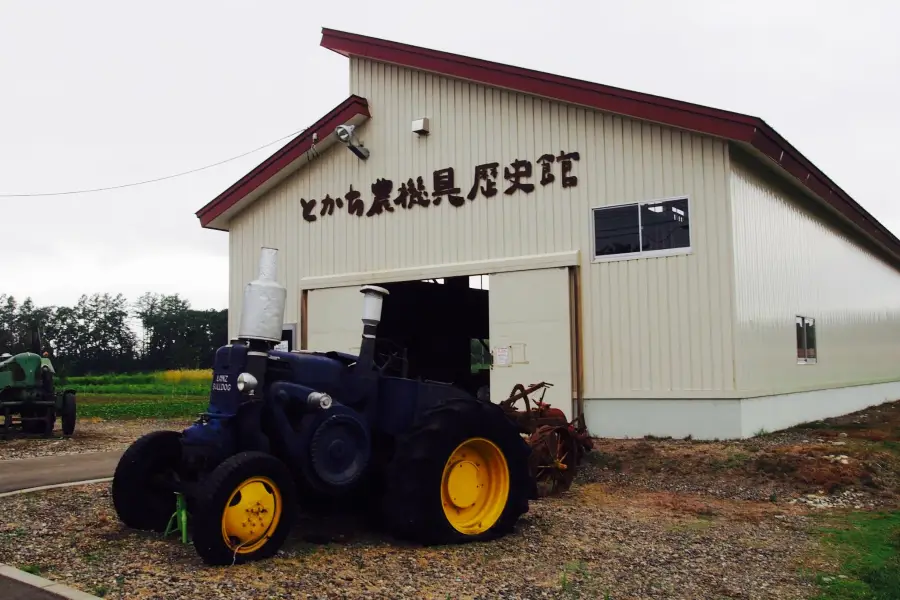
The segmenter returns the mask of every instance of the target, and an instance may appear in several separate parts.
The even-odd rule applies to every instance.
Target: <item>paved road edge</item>
[[[7,578],[29,586],[41,589],[44,592],[49,593],[68,600],[99,600],[99,598],[81,591],[47,579],[31,574],[8,565],[0,563],[0,578]]]
[[[107,478],[102,478],[54,484],[11,491],[0,493],[0,498],[21,494],[67,487],[82,485],[87,485],[112,481],[113,477],[105,477]]]

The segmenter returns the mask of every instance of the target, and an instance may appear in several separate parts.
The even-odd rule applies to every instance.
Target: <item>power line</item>
[[[241,158],[301,133],[308,128],[304,128],[287,135],[239,155],[202,167],[166,176],[148,180],[114,186],[80,190],[40,193],[8,194],[0,194],[0,198],[29,197],[54,196],[69,195],[113,190],[144,185],[187,175],[215,167]]]

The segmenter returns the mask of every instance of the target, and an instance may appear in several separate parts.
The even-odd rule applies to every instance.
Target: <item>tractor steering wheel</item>
[[[397,350],[382,350],[376,354],[375,366],[382,375],[395,363],[399,363],[398,366],[402,372],[403,364],[406,362],[402,355],[405,349],[394,341],[389,339],[381,339],[378,341]]]

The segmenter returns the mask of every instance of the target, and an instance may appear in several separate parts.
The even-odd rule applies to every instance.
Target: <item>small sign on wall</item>
[[[493,362],[492,367],[510,367],[514,364],[528,364],[526,353],[526,343],[514,343],[509,346],[497,347],[493,348]]]
[[[495,347],[493,353],[493,367],[506,367],[510,366],[511,360],[511,353],[509,347]]]

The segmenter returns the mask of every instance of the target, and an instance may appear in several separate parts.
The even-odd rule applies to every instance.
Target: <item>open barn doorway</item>
[[[390,292],[383,305],[381,321],[378,326],[376,349],[376,363],[389,365],[386,374],[418,379],[451,383],[475,395],[486,396],[490,386],[489,305],[489,275],[479,275],[379,284]]]

